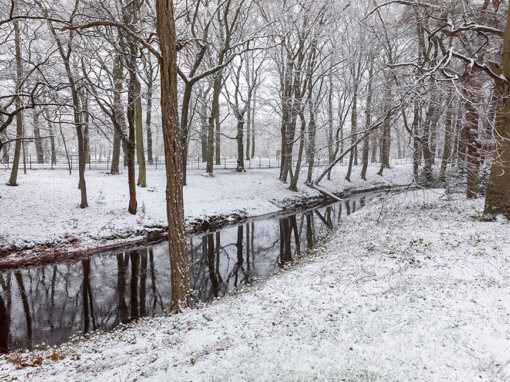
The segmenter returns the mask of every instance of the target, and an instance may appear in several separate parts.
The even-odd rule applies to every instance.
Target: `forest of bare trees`
[[[246,162],[258,157],[275,157],[280,168],[279,179],[297,192],[300,178],[306,178],[305,184],[329,195],[319,184],[340,162],[347,166],[346,179],[366,178],[367,165],[377,163],[381,177],[395,159],[412,166],[415,184],[424,187],[446,187],[460,183],[470,199],[486,194],[486,212],[510,215],[510,123],[507,116],[510,75],[508,5],[498,0],[470,1],[374,1],[322,0],[306,2],[294,0],[160,0],[154,2],[114,0],[45,1],[41,0],[1,0],[0,29],[0,159],[10,172],[9,186],[18,186],[18,172],[27,170],[27,160],[54,165],[58,158],[71,167],[73,156],[78,162],[79,207],[87,208],[87,164],[94,160],[108,160],[110,173],[118,177],[123,164],[127,171],[129,198],[126,202],[130,214],[138,214],[137,189],[152,184],[145,168],[164,158],[167,181],[166,193],[175,312],[187,304],[188,264],[184,233],[183,196],[188,160],[193,157],[206,164],[205,173],[211,177],[224,157],[236,158],[238,172],[248,171]]]

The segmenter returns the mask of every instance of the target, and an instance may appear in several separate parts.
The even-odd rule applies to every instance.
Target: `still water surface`
[[[44,266],[15,269],[0,273],[0,350],[30,348],[37,344],[46,343],[52,345],[61,344],[76,332],[88,332],[99,329],[110,330],[120,323],[125,323],[142,316],[161,315],[170,304],[170,269],[167,242],[158,244],[114,253],[101,254],[82,261],[56,263]],[[291,262],[304,251],[312,246],[331,229],[338,225],[344,217],[364,207],[367,202],[384,194],[380,192],[360,195],[322,207],[252,220],[236,226],[230,226],[215,232],[188,236],[188,246],[191,268],[190,283],[196,297],[204,302],[223,295],[233,289],[250,283],[254,278],[261,279],[267,277],[277,269]]]

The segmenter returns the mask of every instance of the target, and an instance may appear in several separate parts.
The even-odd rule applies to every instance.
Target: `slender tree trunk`
[[[236,138],[237,142],[237,167],[236,172],[245,172],[244,159],[244,138],[243,133],[245,121],[244,118],[244,114],[238,114],[237,119],[237,134]]]
[[[297,186],[301,169],[302,160],[303,156],[304,146],[306,127],[306,121],[303,110],[299,110],[299,116],[301,123],[301,129],[300,134],[298,154],[295,171],[293,171],[292,164],[292,156],[289,164],[288,162],[289,168],[290,181],[289,190],[297,192],[298,190]],[[294,133],[291,134],[294,135]]]
[[[207,162],[208,152],[208,129],[207,110],[207,106],[206,99],[205,95],[201,89],[199,95],[199,110],[201,126],[201,132],[200,136],[201,142],[201,151],[202,159],[201,157],[202,162]]]
[[[333,110],[333,81],[332,66],[330,66],[330,70],[328,78],[328,111],[327,109],[328,117],[328,163],[334,161],[336,155],[334,147],[334,134],[333,129],[334,131]],[[327,179],[330,180],[331,178],[331,172],[328,172]]]
[[[91,153],[90,146],[90,130],[89,126],[90,118],[88,107],[88,99],[83,93],[80,96],[81,103],[83,132],[84,148],[85,152],[84,154],[87,162],[90,162],[91,156],[90,158]]]
[[[247,106],[246,119],[246,154],[245,156],[246,160],[250,160],[251,132],[251,104],[252,106],[251,99],[246,106]]]
[[[149,70],[147,86],[147,98],[146,119],[146,123],[145,121],[146,126],[147,144],[147,160],[149,165],[154,165],[153,153],[152,130],[151,124],[152,122],[152,113],[153,91],[153,69],[149,62],[149,66],[150,66]]]
[[[219,136],[219,98],[221,90],[221,72],[217,72],[215,76],[213,84],[213,94],[211,104],[211,113],[208,120],[208,132],[207,141],[208,145],[206,173],[210,175],[213,175],[214,157],[216,153],[216,164],[221,164],[220,158],[219,156],[220,152],[219,148],[220,142],[218,142]],[[216,132],[214,131],[216,126]]]
[[[113,140],[112,161],[110,171],[112,175],[119,174],[120,156],[121,136],[124,132],[126,128],[126,123],[124,117],[124,109],[122,106],[122,101],[121,97],[124,78],[124,73],[123,75],[124,67],[120,55],[117,55],[113,62],[113,78],[115,89],[113,96],[113,107],[115,115],[115,125],[113,135]]]
[[[59,127],[63,145],[64,146],[64,150],[65,152],[68,165],[69,174],[71,175],[72,173],[72,164],[71,159],[67,146],[63,132],[62,128],[62,124],[61,123]]]
[[[135,103],[135,111],[136,133],[136,147],[138,166],[139,169],[137,185],[141,187],[146,187],[146,168],[144,147],[143,134],[143,117],[142,112],[141,91],[141,87],[140,82],[136,79],[135,86],[135,92],[137,96]]]
[[[49,134],[50,134],[50,138],[51,158],[51,163],[52,165],[56,165],[57,159],[56,149],[53,125],[50,119],[50,116],[49,111],[46,107],[45,112],[45,117],[47,121]]]
[[[390,168],[390,159],[391,137],[391,128],[390,119],[386,118],[382,126],[382,140],[380,156],[381,162],[381,166],[378,175],[382,176],[385,168]],[[392,102],[392,97],[391,86],[389,81],[384,94],[384,115],[387,115],[389,109]]]
[[[366,110],[366,116],[365,129],[368,130],[371,124],[371,113],[373,93],[373,83],[372,79],[374,70],[374,57],[372,56],[370,57],[369,78],[368,87],[367,91]],[[362,162],[361,179],[366,180],[366,175],[368,166],[369,156],[369,148],[370,134],[365,136],[363,141],[362,158]]]
[[[37,163],[39,164],[43,164],[44,162],[44,154],[43,143],[41,139],[41,136],[39,122],[39,118],[40,112],[35,110],[33,112],[33,124],[34,138],[35,138],[34,142],[36,150]]]
[[[467,147],[466,156],[467,182],[467,188],[466,190],[468,199],[475,199],[478,195],[478,184],[480,164],[480,143],[478,137],[478,114],[474,106],[477,101],[477,97],[472,93],[465,105],[466,109],[466,143]]]
[[[254,90],[252,103],[253,102],[251,110],[251,154],[250,152],[251,159],[255,158],[255,123],[256,103],[256,98],[257,88],[254,89]]]
[[[20,159],[23,134],[23,111],[16,114],[16,138],[14,155],[10,178],[7,184],[11,186],[17,186],[17,179]],[[16,74],[16,91],[21,93],[23,80],[23,69],[21,47],[21,41],[20,30],[18,21],[13,21],[15,36]],[[19,96],[15,96],[15,108],[18,109],[21,107],[21,100]]]
[[[359,85],[356,79],[354,85],[353,102],[351,112],[351,144],[354,144],[356,142],[357,128],[357,109],[358,87]],[[352,168],[356,154],[356,150],[354,148],[350,153],[347,173],[345,178],[347,181],[351,181],[350,178],[351,178]]]
[[[124,134],[125,130],[125,123],[124,110],[122,104],[121,95],[123,88],[123,64],[120,55],[117,55],[114,60],[113,73],[114,85],[115,89],[113,103],[115,118],[114,134],[111,167],[111,175],[119,174],[120,155],[121,147],[121,134]]]
[[[213,89],[212,108],[211,106],[212,112],[211,116],[213,124],[209,127],[215,129],[215,141],[214,139],[215,147],[215,164],[220,166],[221,162],[221,138],[220,115],[219,98],[221,90],[222,78],[222,74],[220,70],[214,79]]]
[[[439,112],[437,105],[433,99],[426,113],[422,137],[421,138],[421,146],[423,155],[424,163],[424,178],[427,185],[431,185],[434,179],[433,176],[433,154],[430,149],[430,130],[434,120]]]
[[[191,100],[191,96],[193,83],[185,80],[184,86],[184,90],[181,105],[181,145],[183,148],[183,153],[182,157],[183,163],[183,184],[186,185],[187,183],[187,170],[188,148],[189,124],[189,108]]]
[[[452,120],[453,114],[453,106],[454,102],[452,98],[452,91],[450,89],[448,99],[449,104],[445,120],[445,131],[443,149],[440,171],[438,181],[443,184],[446,180],[446,173],[447,165],[450,159],[452,147],[451,142],[453,126]]]
[[[71,42],[67,40],[67,53],[64,49],[64,45],[48,16],[48,11],[43,3],[38,2],[38,4],[41,9],[56,43],[61,58],[65,69],[71,93],[74,110],[73,111],[73,116],[77,137],[79,177],[79,188],[81,192],[81,199],[80,208],[84,208],[88,207],[85,174],[87,149],[86,151],[85,141],[82,123],[82,112],[79,98],[79,94],[76,85],[75,78],[70,65],[71,46]]]
[[[312,183],[313,170],[315,163],[316,130],[317,129],[316,122],[316,106],[314,100],[312,99],[313,95],[312,88],[312,84],[313,83],[309,82],[309,118],[310,118],[308,126],[308,145],[307,156],[308,168],[307,175],[306,184],[311,185]]]
[[[128,133],[128,141],[125,145],[127,158],[129,193],[129,202],[128,211],[132,214],[136,214],[137,208],[136,190],[135,171],[135,160],[136,136],[135,105],[137,97],[136,88],[137,78],[136,74],[137,68],[136,59],[138,50],[134,41],[129,41],[130,51],[130,56],[128,60],[128,68],[129,76],[127,100],[127,111]]]

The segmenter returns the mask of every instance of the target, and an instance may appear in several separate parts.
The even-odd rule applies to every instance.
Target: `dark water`
[[[170,272],[168,249],[166,242],[144,248],[100,255],[77,262],[66,262],[37,267],[15,269],[0,273],[0,349],[30,348],[34,345],[44,343],[55,345],[61,344],[76,332],[87,332],[98,329],[110,330],[120,323],[127,323],[135,317],[161,315],[170,303]],[[228,227],[216,232],[191,236],[187,239],[191,266],[191,286],[197,298],[206,301],[225,294],[234,288],[245,285],[255,278],[262,279],[299,256],[303,251],[312,246],[344,217],[360,209],[369,201],[383,193],[371,193],[354,197],[323,207],[250,221],[241,225]]]

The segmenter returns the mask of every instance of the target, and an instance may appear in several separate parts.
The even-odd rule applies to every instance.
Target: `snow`
[[[77,174],[69,175],[65,170],[35,170],[19,176],[19,187],[10,187],[6,185],[10,172],[0,169],[0,210],[2,214],[0,221],[0,250],[27,249],[43,246],[66,245],[83,249],[137,239],[136,233],[142,234],[154,229],[161,230],[166,227],[165,186],[166,182],[164,170],[150,169],[147,174],[148,188],[137,187],[138,213],[132,216],[127,210],[128,202],[127,175],[114,176],[98,171],[86,171],[86,177],[89,208],[79,209],[80,194],[77,188]],[[244,217],[257,216],[280,211],[284,207],[304,198],[317,197],[321,194],[301,183],[297,194],[278,181],[278,169],[254,169],[240,174],[231,170],[219,171],[215,177],[203,176],[203,172],[191,172],[188,176],[188,184],[185,188],[185,217],[188,222],[213,216],[238,214]],[[384,178],[377,175],[378,166],[370,167],[368,181],[356,180],[349,184],[344,178],[345,167],[341,167],[331,181],[324,181],[323,186],[333,192],[340,192],[348,188],[364,189],[380,185],[407,184],[411,182],[410,167],[405,165],[398,165],[385,172]]]
[[[28,381],[136,381],[286,380],[463,381],[487,380],[499,381],[510,380],[510,246],[509,225],[506,219],[488,222],[481,218],[483,200],[468,201],[461,195],[447,195],[441,190],[408,192],[369,203],[366,208],[345,219],[327,241],[293,267],[280,271],[272,277],[198,309],[190,309],[177,316],[144,319],[106,334],[95,334],[89,339],[67,344],[54,351],[64,359],[53,361],[48,358],[54,350],[0,357],[0,378]],[[42,358],[42,366],[19,368],[7,359],[33,362],[38,355]]]

